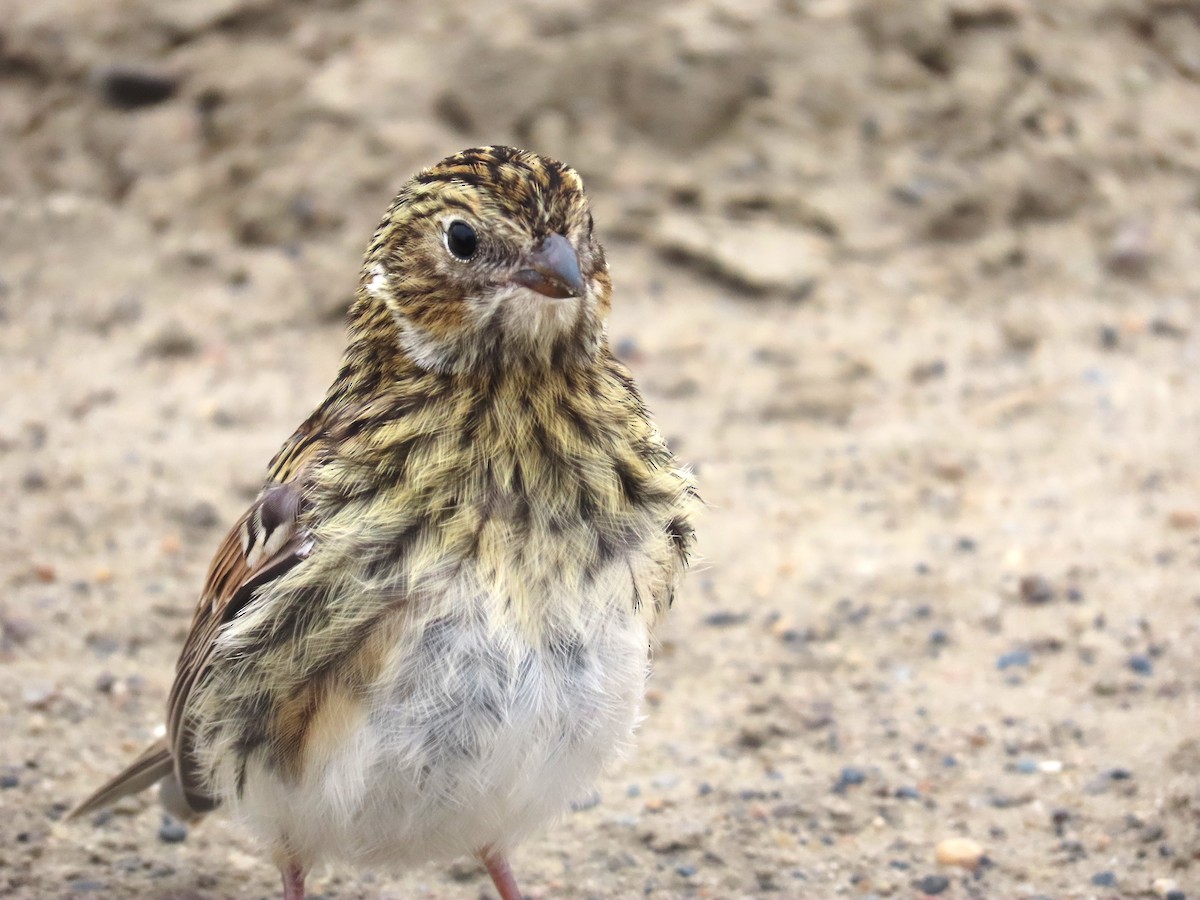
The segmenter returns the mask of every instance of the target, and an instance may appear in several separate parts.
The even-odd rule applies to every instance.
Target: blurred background
[[[481,3],[253,0],[0,1],[0,692],[0,895],[15,897],[275,897],[275,870],[221,817],[188,831],[161,818],[151,795],[128,800],[91,823],[60,824],[61,812],[142,746],[160,724],[174,663],[211,551],[258,488],[267,459],[318,400],[336,368],[363,247],[395,190],[413,171],[465,146],[506,141],[562,158],[582,170],[617,283],[610,334],[680,456],[695,465],[709,510],[701,526],[702,553],[662,638],[638,749],[560,823],[512,859],[531,897],[1198,897],[1200,880],[1200,3],[1183,0],[717,0]],[[397,880],[350,872],[318,873],[312,889],[323,897],[481,897],[491,888],[473,865],[430,867]]]

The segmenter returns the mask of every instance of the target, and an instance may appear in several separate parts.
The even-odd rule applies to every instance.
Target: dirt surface
[[[7,897],[275,897],[276,873],[236,827],[217,815],[184,835],[147,793],[90,822],[59,823],[66,807],[126,762],[159,728],[174,663],[211,550],[257,489],[267,459],[316,402],[334,373],[362,247],[395,189],[414,169],[478,142],[514,142],[570,161],[585,173],[617,286],[611,334],[680,454],[695,464],[707,502],[702,551],[663,636],[636,755],[617,766],[575,810],[512,860],[531,897],[1200,897],[1200,4],[1175,0],[805,0],[563,4],[523,0],[503,10],[437,2],[233,0],[0,2],[0,541],[0,895]],[[326,897],[490,897],[481,871],[431,866],[396,881],[354,872],[315,873],[313,891]],[[966,837],[969,867],[938,865],[938,842]]]

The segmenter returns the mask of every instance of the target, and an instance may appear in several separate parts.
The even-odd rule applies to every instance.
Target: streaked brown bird
[[[275,455],[263,491],[216,550],[169,697],[166,736],[72,811],[81,816],[158,782],[166,809],[189,821],[222,805],[266,844],[282,873],[286,900],[303,898],[305,871],[326,860],[392,871],[431,860],[478,854],[504,900],[521,896],[505,857],[513,846],[585,790],[604,764],[629,745],[644,688],[652,632],[667,608],[693,545],[694,484],[653,425],[629,373],[609,350],[606,334],[611,284],[580,177],[571,167],[528,152],[498,146],[465,150],[414,176],[397,195],[368,247],[342,365],[324,400]]]

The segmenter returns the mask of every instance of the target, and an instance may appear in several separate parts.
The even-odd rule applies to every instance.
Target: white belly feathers
[[[335,858],[384,869],[474,853],[488,845],[505,849],[561,810],[563,799],[583,795],[606,761],[627,747],[637,718],[648,666],[648,628],[629,606],[633,577],[626,560],[617,560],[580,595],[553,605],[538,634],[523,633],[512,616],[497,616],[499,599],[463,573],[434,599],[414,605],[386,664],[365,698],[342,703],[329,730],[338,739],[307,759],[298,780],[287,780],[258,761],[247,770],[244,797],[233,806],[260,836],[280,836],[292,853],[306,859]]]

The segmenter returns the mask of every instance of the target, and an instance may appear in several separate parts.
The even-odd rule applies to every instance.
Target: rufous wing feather
[[[301,492],[295,483],[273,483],[267,486],[222,542],[210,566],[204,589],[182,652],[169,699],[167,734],[143,752],[134,762],[71,810],[69,819],[107,807],[123,797],[143,790],[173,775],[168,806],[176,814],[186,819],[208,811],[218,804],[216,798],[208,796],[195,768],[190,739],[184,720],[188,694],[207,672],[211,651],[222,626],[250,602],[261,587],[284,574],[307,556],[312,544],[298,524],[303,505]]]

